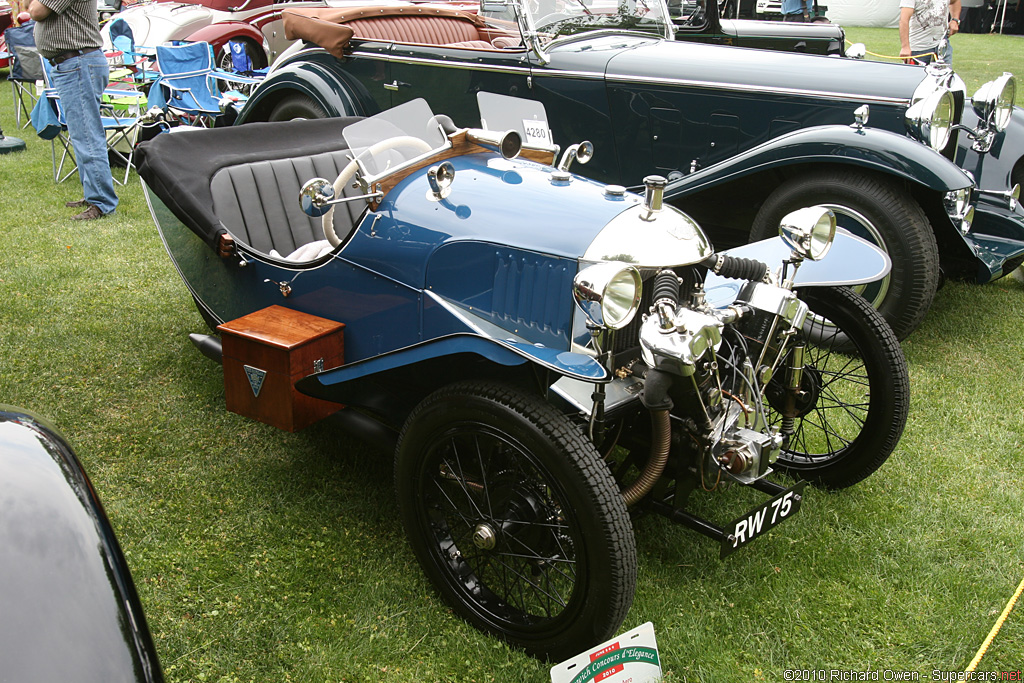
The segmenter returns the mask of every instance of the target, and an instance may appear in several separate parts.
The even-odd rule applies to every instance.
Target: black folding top
[[[342,129],[361,118],[357,117],[337,118],[270,123],[253,123],[235,127],[189,130],[161,134],[139,146],[135,157],[139,174],[148,186],[181,221],[216,250],[220,235],[228,231],[214,213],[211,182],[216,172],[223,168],[251,162],[307,156],[347,148],[342,136]]]

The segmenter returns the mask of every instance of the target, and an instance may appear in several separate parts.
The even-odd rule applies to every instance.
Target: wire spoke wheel
[[[396,455],[396,486],[402,522],[422,568],[445,599],[472,624],[542,657],[565,658],[612,636],[628,612],[635,585],[636,559],[629,517],[612,478],[592,447],[563,416],[539,398],[499,385],[467,382],[443,389],[424,400],[407,420]]]
[[[577,561],[573,538],[579,532],[571,529],[560,501],[541,473],[521,447],[485,425],[471,423],[455,426],[440,437],[427,457],[433,476],[424,483],[423,502],[438,551],[449,558],[449,566],[461,590],[474,594],[502,618],[525,623],[558,617],[569,606],[576,582]]]
[[[846,288],[808,288],[798,293],[812,311],[805,324],[802,336],[807,343],[800,391],[791,414],[793,426],[778,462],[779,466],[828,488],[840,488],[854,484],[874,472],[892,453],[905,425],[909,402],[909,378],[903,354],[890,328],[863,298]],[[784,423],[785,392],[782,387],[783,377],[781,372],[768,387],[768,420],[775,427]]]

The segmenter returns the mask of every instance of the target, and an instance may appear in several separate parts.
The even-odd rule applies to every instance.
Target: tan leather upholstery
[[[483,19],[477,15],[455,9],[417,6],[376,6],[364,7],[287,9],[283,13],[286,37],[291,40],[305,40],[319,45],[338,58],[342,58],[351,37],[414,44],[439,45],[478,49],[501,49],[491,44],[490,39],[495,31],[487,26]],[[517,40],[502,36],[508,43]]]
[[[354,32],[354,37],[386,40],[407,43],[442,45],[474,41],[479,41],[482,37],[474,24],[454,17],[427,16],[394,16],[392,17],[375,17],[356,20],[348,23]]]

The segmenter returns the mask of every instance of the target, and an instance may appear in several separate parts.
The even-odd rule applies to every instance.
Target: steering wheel
[[[411,136],[397,136],[376,143],[360,154],[372,156],[397,147],[412,147],[420,154],[430,152],[433,148],[425,141],[419,138]],[[333,185],[335,197],[341,197],[346,187],[352,181],[359,166],[354,158],[342,169]],[[322,216],[322,226],[325,239],[334,247],[340,245],[342,240],[338,237],[334,229],[334,205]]]

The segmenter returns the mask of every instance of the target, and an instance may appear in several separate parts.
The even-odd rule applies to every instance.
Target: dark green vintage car
[[[863,292],[879,308],[901,338],[916,328],[929,308],[943,272],[986,282],[1008,272],[1024,261],[1024,213],[1008,197],[1010,181],[981,187],[994,192],[979,194],[971,176],[955,164],[959,143],[981,150],[1007,122],[1015,91],[1011,76],[990,86],[970,132],[956,129],[969,112],[961,80],[946,67],[932,69],[771,50],[754,50],[678,41],[664,0],[617,3],[613,0],[539,0],[486,1],[478,14],[434,7],[365,7],[284,11],[285,32],[298,42],[276,62],[270,75],[239,114],[238,122],[371,114],[421,96],[462,125],[480,125],[476,94],[486,92],[538,100],[546,106],[553,141],[563,147],[589,139],[597,148],[584,173],[598,180],[634,187],[653,172],[668,177],[667,199],[702,222],[718,245],[736,244],[769,234],[780,217],[797,206],[824,204],[837,213],[841,225],[884,246],[894,262],[890,276]],[[963,167],[977,175],[993,155],[972,151]]]

